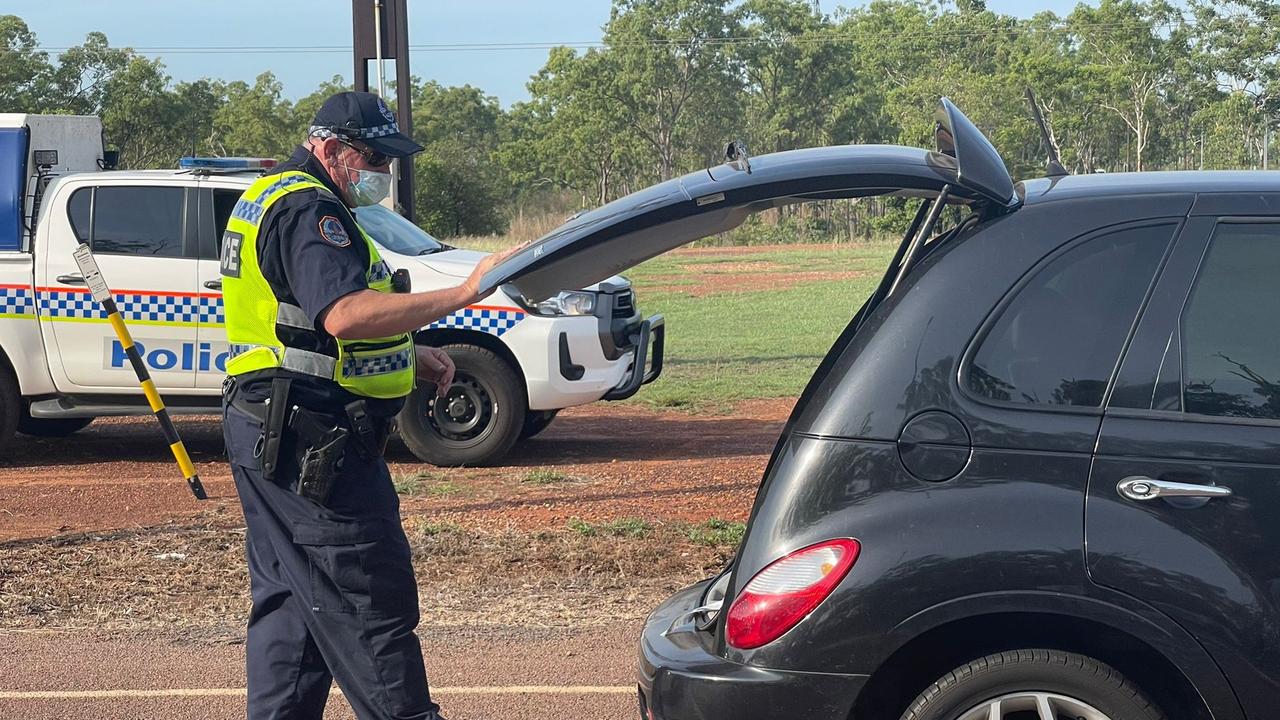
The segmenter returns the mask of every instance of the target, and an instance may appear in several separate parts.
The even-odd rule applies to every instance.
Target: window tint
[[[83,243],[89,243],[90,212],[92,197],[92,188],[84,188],[74,191],[68,204],[68,214],[74,232],[78,240]]]
[[[214,227],[214,236],[218,239],[219,253],[221,248],[221,239],[234,208],[242,193],[234,190],[214,190],[213,195],[215,229]]]
[[[1021,289],[981,343],[968,372],[967,385],[974,392],[992,400],[1015,403],[1099,407],[1124,342],[1159,261],[1175,228],[1173,223],[1124,230],[1087,241],[1049,262]]]
[[[1183,318],[1183,399],[1186,412],[1221,416],[1280,419],[1280,333],[1276,332],[1276,318],[1280,316],[1280,291],[1275,274],[1280,265],[1280,224],[1219,224]]]
[[[93,211],[92,246],[95,252],[165,257],[181,257],[183,253],[183,221],[184,189],[174,187],[148,187],[104,186],[96,188]]]

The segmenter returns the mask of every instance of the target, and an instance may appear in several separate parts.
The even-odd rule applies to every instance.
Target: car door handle
[[[1183,483],[1155,479],[1144,476],[1132,476],[1122,479],[1117,485],[1117,490],[1122,496],[1132,500],[1143,501],[1159,498],[1204,498],[1208,499],[1231,496],[1232,492],[1231,488],[1220,486]]]
[[[82,275],[78,274],[64,274],[56,277],[57,282],[64,284],[81,285],[87,284]]]
[[[215,290],[222,290],[223,284],[219,278],[214,280],[209,280],[204,282],[203,285],[205,288]]]

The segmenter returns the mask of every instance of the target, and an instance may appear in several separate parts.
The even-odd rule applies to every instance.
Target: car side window
[[[88,243],[90,236],[90,222],[93,188],[80,188],[73,193],[68,204],[68,216],[77,238],[81,243]]]
[[[77,190],[70,200],[68,211],[72,226],[79,240],[89,243],[95,253],[117,254],[162,257],[183,257],[184,211],[185,189],[178,187],[132,186],[101,186]]]
[[[1183,409],[1189,413],[1230,417],[1280,419],[1280,333],[1275,332],[1275,323],[1280,311],[1280,287],[1276,282],[1276,269],[1280,267],[1280,223],[1220,223],[1216,228],[1182,318],[1183,358]]]
[[[234,190],[214,189],[213,194],[214,216],[214,236],[217,240],[219,253],[221,250],[222,237],[235,206],[242,193]]]
[[[1031,405],[1100,407],[1126,338],[1176,225],[1168,223],[1124,229],[1085,241],[1049,260],[1012,298],[981,342],[966,372],[965,382],[969,391],[992,401]]]

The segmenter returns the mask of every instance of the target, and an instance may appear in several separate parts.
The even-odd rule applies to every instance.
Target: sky
[[[174,81],[189,81],[204,77],[251,82],[261,72],[271,70],[283,84],[285,97],[293,99],[310,94],[321,82],[340,74],[349,82],[353,72],[350,0],[49,0],[6,0],[0,13],[21,16],[53,59],[60,50],[82,43],[88,32],[103,31],[112,45],[135,47],[148,56],[161,58]],[[503,108],[529,97],[524,84],[544,65],[550,45],[599,42],[612,5],[607,0],[409,0],[409,44],[445,47],[417,49],[410,54],[411,74],[447,85],[471,84],[498,98]],[[1041,2],[987,1],[990,10],[1025,17],[1047,9],[1064,16],[1077,4],[1075,0],[1048,0]],[[855,0],[820,0],[824,12],[863,4]],[[319,51],[274,53],[261,50],[286,47],[327,48]],[[248,47],[240,51],[179,50],[179,48]],[[531,48],[473,47],[496,44],[535,45]],[[395,77],[392,63],[386,63],[387,77]]]

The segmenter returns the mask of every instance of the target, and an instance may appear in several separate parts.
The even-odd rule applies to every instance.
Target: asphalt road
[[[165,639],[8,632],[0,634],[0,718],[30,720],[209,720],[245,717],[243,647]],[[547,720],[614,720],[637,717],[634,682],[636,622],[571,629],[431,630],[422,637],[433,693],[449,720]],[[336,720],[355,717],[336,688],[324,718]]]

